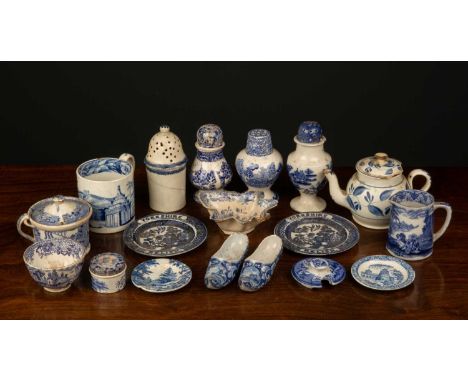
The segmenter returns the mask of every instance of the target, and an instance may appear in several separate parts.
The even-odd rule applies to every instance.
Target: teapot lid
[[[401,162],[393,158],[389,158],[387,154],[380,152],[371,157],[367,157],[362,159],[357,162],[356,166],[356,170],[361,173],[372,177],[386,179],[395,177],[402,174],[403,170]]]
[[[172,132],[170,130],[169,126],[164,125],[160,127],[160,131],[153,136],[149,142],[148,151],[145,160],[146,164],[158,165],[166,167],[172,167],[181,166],[185,164],[187,160],[180,140],[178,136]]]
[[[84,200],[74,197],[58,195],[57,196],[41,200],[33,205],[30,209],[28,215],[34,225],[50,226],[57,227],[70,228],[85,223],[90,217],[92,213],[92,209],[89,203]]]

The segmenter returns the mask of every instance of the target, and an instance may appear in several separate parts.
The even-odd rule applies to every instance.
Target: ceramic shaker
[[[197,154],[192,166],[190,176],[190,180],[193,185],[200,190],[219,190],[224,188],[232,179],[232,171],[224,156],[223,151],[225,144],[223,140],[223,134],[221,129],[218,125],[212,124],[205,124],[198,129],[197,134],[197,139],[195,146],[197,150]]]
[[[171,212],[180,210],[186,205],[186,170],[187,158],[185,154],[180,140],[177,135],[171,132],[169,126],[161,126],[159,132],[154,135],[150,141],[147,154],[145,160],[149,191],[150,207],[154,210],[162,212]]]
[[[277,150],[273,148],[271,135],[269,131],[264,129],[252,129],[248,134],[246,148],[239,152],[236,159],[236,168],[239,175],[243,181],[248,187],[249,191],[259,191],[264,193],[264,199],[278,198],[270,189],[279,176],[282,169],[283,163],[281,155]]]
[[[296,150],[289,155],[287,161],[287,171],[292,183],[300,191],[300,196],[292,199],[290,205],[292,209],[298,212],[319,212],[324,210],[326,206],[326,201],[317,196],[317,192],[322,188],[326,181],[323,171],[332,167],[332,160],[330,155],[324,151],[324,144],[326,140],[322,133],[322,129],[319,123],[312,121],[307,121],[300,124],[297,135],[293,138],[296,145]]]

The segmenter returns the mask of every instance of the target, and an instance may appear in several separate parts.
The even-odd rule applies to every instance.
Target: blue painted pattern
[[[236,262],[232,262],[217,258],[212,257],[209,262],[206,273],[204,279],[206,287],[210,289],[220,289],[226,286],[233,281],[239,269],[242,259]]]
[[[314,121],[304,121],[299,127],[297,136],[297,140],[302,143],[310,144],[319,143],[322,138],[322,129],[319,123]]]
[[[238,173],[241,178],[246,185],[251,187],[260,188],[264,188],[271,187],[278,178],[281,172],[282,168],[282,164],[280,163],[271,162],[264,166],[254,163],[245,164],[243,159],[237,159],[235,164]]]
[[[119,174],[124,176],[130,174],[132,170],[132,166],[126,161],[115,158],[100,158],[98,159],[93,159],[86,162],[79,166],[78,171],[79,175],[85,178],[91,175],[107,172],[111,172]]]
[[[108,252],[106,253],[102,253],[95,256],[91,259],[89,270],[93,273],[100,276],[107,276],[116,275],[120,273],[125,269],[126,265],[124,257],[120,254]]]
[[[249,131],[247,141],[246,147],[246,151],[248,155],[257,156],[263,156],[270,155],[273,151],[272,141],[270,131],[263,129],[254,129]]]
[[[200,147],[207,148],[213,148],[220,147],[224,145],[223,138],[223,134],[221,129],[218,125],[214,124],[205,124],[198,129],[197,134],[197,142]]]
[[[265,286],[270,280],[278,262],[280,258],[280,254],[276,258],[274,262],[270,263],[264,263],[251,261],[247,259],[243,264],[238,283],[240,288],[245,291],[253,292],[258,290]]]
[[[321,288],[323,279],[324,280],[328,281],[330,285],[336,285],[340,283],[345,279],[346,271],[344,267],[339,263],[332,260],[321,258],[308,258],[297,262],[291,269],[291,273],[294,279],[303,286],[310,288]]]

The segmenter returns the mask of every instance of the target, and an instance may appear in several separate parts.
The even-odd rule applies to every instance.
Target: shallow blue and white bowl
[[[107,253],[102,253],[95,256],[91,259],[89,270],[91,275],[92,287],[96,292],[103,293],[114,293],[123,289],[126,284],[126,269],[127,267],[124,258],[121,254],[106,252]]]
[[[69,239],[51,239],[37,242],[28,247],[24,253],[23,259],[32,278],[47,291],[52,292],[61,292],[67,290],[80,274],[85,256],[85,247],[76,241]]]

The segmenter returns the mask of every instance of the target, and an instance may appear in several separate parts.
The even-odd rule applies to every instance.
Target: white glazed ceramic
[[[321,189],[324,184],[325,176],[322,171],[332,168],[332,160],[330,155],[324,151],[324,144],[326,139],[322,134],[322,130],[319,123],[312,121],[302,122],[299,128],[298,134],[294,138],[296,145],[296,150],[289,155],[287,161],[287,168],[288,174],[292,182],[300,193],[300,196],[292,199],[290,205],[292,209],[298,212],[320,212],[324,210],[326,206],[325,200],[317,196],[317,192]]]
[[[241,290],[251,292],[257,291],[268,283],[275,269],[283,250],[282,239],[275,235],[270,235],[263,240],[252,255],[251,255],[244,261],[239,278],[238,284]]]
[[[31,206],[27,213],[21,215],[17,222],[17,229],[20,235],[31,241],[36,241],[65,238],[69,238],[78,242],[84,246],[87,254],[90,250],[89,235],[89,221],[92,214],[92,209],[89,203],[78,198],[58,195],[54,197],[42,200]],[[23,224],[31,228],[33,232],[34,237],[21,230]]]
[[[135,159],[131,154],[123,154],[118,158],[101,158],[93,159],[83,163],[76,170],[79,197],[90,203],[93,209],[93,214],[90,220],[90,231],[98,233],[113,233],[122,231],[134,220],[135,214],[134,175]]]
[[[161,126],[160,131],[151,138],[145,160],[149,191],[149,201],[151,209],[162,212],[173,212],[182,209],[186,203],[186,170],[187,158],[185,154],[180,140],[177,135],[171,132],[169,126]]]
[[[264,193],[265,199],[271,199],[277,197],[270,189],[279,176],[282,169],[283,163],[281,155],[277,150],[273,148],[272,143],[271,135],[269,131],[264,129],[249,130],[246,147],[236,156],[236,170],[243,181],[247,186],[249,191],[259,191]]]
[[[76,241],[69,239],[62,238],[60,239],[44,240],[36,242],[26,249],[24,253],[23,259],[32,278],[47,291],[52,292],[62,292],[68,289],[80,274],[85,256],[85,247]]]
[[[278,202],[276,199],[265,199],[262,192],[251,192],[239,193],[231,191],[200,191],[196,200],[209,210],[210,215],[210,219],[214,220],[225,234],[240,233],[246,234],[251,232],[255,229],[257,225],[270,218],[268,211],[277,206]]]
[[[103,293],[114,293],[124,289],[126,282],[126,269],[127,267],[123,256],[119,254],[108,252],[96,255],[92,258],[90,264],[89,269],[91,276],[92,287],[96,292]]]
[[[359,224],[368,228],[377,229],[386,229],[389,225],[390,202],[389,200],[392,195],[399,191],[413,188],[413,178],[419,175],[427,179],[421,190],[426,191],[430,188],[431,183],[431,179],[429,175],[426,171],[418,169],[411,171],[407,180],[403,174],[403,169],[401,163],[397,160],[390,158],[384,153],[377,153],[373,157],[369,157],[359,160],[356,165],[356,172],[349,181],[345,190],[340,189],[337,177],[331,170],[327,169],[324,171],[329,183],[330,194],[333,200],[338,204],[349,209],[351,211],[353,219]]]
[[[211,258],[208,265],[204,279],[206,287],[210,289],[220,289],[226,286],[233,281],[239,269],[241,263],[248,250],[249,241],[247,235],[236,233],[229,236],[224,242],[221,247]]]
[[[232,170],[224,157],[223,150],[225,144],[223,140],[223,133],[219,126],[212,124],[207,124],[200,127],[197,132],[197,140],[195,144],[197,151],[197,155],[193,162],[190,174],[190,180],[193,185],[200,190],[219,190],[224,188],[232,180]]]

